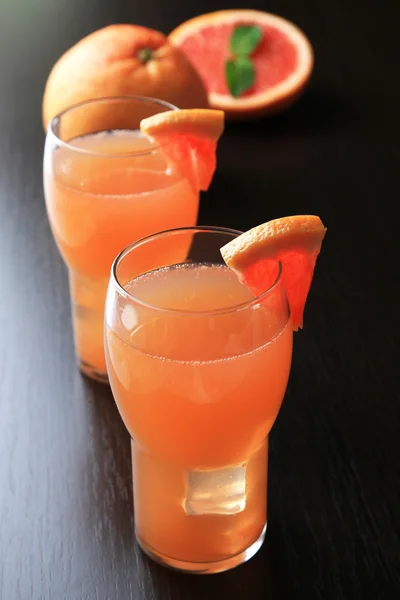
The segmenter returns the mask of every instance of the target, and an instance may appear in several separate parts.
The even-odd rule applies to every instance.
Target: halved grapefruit
[[[308,293],[311,285],[316,261],[326,230],[320,218],[314,215],[296,215],[273,220],[258,226],[242,234],[221,248],[221,254],[228,267],[235,271],[241,281],[256,295],[263,293],[274,283],[277,273],[277,263],[280,262],[282,267],[282,280],[289,304],[293,328],[295,331],[303,326],[303,313]]]
[[[218,140],[224,129],[224,112],[219,110],[205,109],[187,109],[163,112],[142,120],[140,124],[140,130],[151,140],[159,144],[170,167],[173,171],[183,177],[187,177],[192,183],[196,190],[207,190],[212,180],[216,167],[216,148]]]
[[[225,111],[228,118],[251,118],[280,111],[292,104],[303,91],[311,75],[314,60],[312,46],[303,32],[291,22],[281,17],[261,11],[242,9],[234,9],[213,12],[190,19],[179,26],[169,34],[169,40],[184,53],[199,73],[207,89],[210,106]],[[260,41],[249,56],[254,69],[255,78],[253,84],[238,97],[234,97],[228,87],[225,69],[227,60],[231,58],[231,38],[235,29],[242,25],[255,26],[260,30]]]

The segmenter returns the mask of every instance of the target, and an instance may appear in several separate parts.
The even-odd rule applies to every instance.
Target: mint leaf
[[[255,73],[253,65],[250,59],[244,56],[240,56],[236,58],[227,60],[225,65],[226,77],[229,91],[233,97],[237,98],[254,84],[255,77]]]
[[[236,56],[246,56],[252,53],[257,47],[262,38],[263,33],[261,28],[256,25],[237,25],[233,32],[230,41],[230,49],[232,54]]]

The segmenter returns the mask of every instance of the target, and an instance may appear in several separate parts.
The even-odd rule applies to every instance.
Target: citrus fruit
[[[157,31],[139,26],[127,24],[114,24],[96,31],[85,37],[67,51],[55,64],[48,77],[44,93],[42,109],[43,125],[45,129],[51,119],[65,109],[82,101],[112,96],[143,95],[167,101],[181,108],[208,107],[206,90],[198,74],[180,50],[169,43],[165,35]],[[102,129],[102,119],[106,118],[106,110],[98,116],[98,128]]]
[[[312,280],[316,261],[326,230],[320,218],[313,215],[296,215],[273,220],[258,226],[242,234],[221,248],[221,254],[227,266],[234,270],[242,283],[248,287],[254,295],[259,295],[268,289],[276,281],[278,260],[281,264],[282,272],[281,276],[289,304],[293,328],[295,331],[303,326],[303,314],[306,301]]]
[[[170,168],[176,173],[189,179],[197,190],[207,190],[212,180],[216,167],[216,148],[218,140],[224,129],[224,112],[219,110],[203,109],[185,109],[160,113],[142,120],[140,124],[140,130],[151,140],[159,144]]]
[[[272,14],[255,10],[234,9],[213,12],[196,17],[183,23],[170,33],[169,40],[184,52],[197,70],[207,87],[210,107],[223,109],[229,118],[249,118],[280,111],[293,103],[301,93],[309,79],[313,68],[313,51],[310,43],[304,33],[296,26],[287,20]],[[247,71],[252,68],[254,77],[250,86],[237,97],[233,95],[228,86],[228,77],[226,71],[226,62],[231,59],[235,44],[232,38],[234,32],[243,26],[258,31],[258,37],[250,47],[244,48],[237,44],[237,57],[236,64],[247,65]],[[247,60],[242,59],[247,55]]]

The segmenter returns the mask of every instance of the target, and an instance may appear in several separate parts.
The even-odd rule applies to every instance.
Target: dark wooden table
[[[89,32],[112,22],[137,22],[166,32],[196,13],[238,6],[241,1],[147,0],[141,3],[121,0],[0,0],[0,599],[5,600],[187,600],[228,598],[233,600],[358,599],[396,600],[400,595],[400,478],[398,458],[400,454],[399,331],[399,263],[398,220],[400,105],[398,79],[400,10],[372,0],[276,0],[252,2],[255,8],[267,9],[295,21],[310,37],[316,52],[315,73],[308,94],[286,115],[260,123],[229,125],[219,148],[219,166],[212,188],[202,200],[200,222],[244,229],[274,217],[296,213],[318,213],[329,228],[305,314],[305,329],[296,335],[293,366],[285,402],[271,437],[268,535],[264,547],[251,562],[223,575],[198,577],[176,574],[148,561],[134,541],[129,440],[108,388],[85,380],[75,368],[66,273],[50,232],[43,202],[41,100],[45,80],[53,63],[68,47]]]

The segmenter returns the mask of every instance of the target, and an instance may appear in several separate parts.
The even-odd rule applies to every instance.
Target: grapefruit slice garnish
[[[193,18],[183,23],[170,33],[169,40],[184,53],[199,73],[208,91],[209,102],[211,107],[224,110],[228,118],[248,118],[279,111],[291,105],[303,91],[311,75],[314,60],[312,46],[303,32],[291,22],[278,16],[262,11],[242,9],[233,9],[213,12]],[[242,25],[257,26],[261,33],[261,39],[249,57],[254,67],[255,75],[254,84],[239,97],[235,97],[229,92],[225,70],[226,61],[231,57],[230,41],[235,28]]]
[[[173,172],[189,179],[196,190],[207,190],[212,180],[216,167],[216,148],[218,140],[224,129],[224,111],[207,109],[187,109],[160,113],[142,120],[140,124],[140,131],[159,145],[169,165]]]
[[[272,286],[277,276],[277,263],[281,263],[282,270],[281,277],[289,304],[293,328],[295,331],[303,326],[303,313],[308,293],[311,285],[316,261],[326,230],[320,218],[313,215],[296,215],[273,220],[258,226],[242,234],[221,248],[221,254],[228,267],[235,271],[239,278],[251,291],[255,295],[260,295]]]

